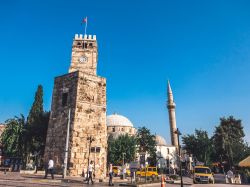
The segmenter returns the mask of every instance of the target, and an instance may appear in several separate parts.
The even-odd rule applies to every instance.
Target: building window
[[[169,148],[167,148],[167,154],[169,154]]]
[[[96,147],[96,152],[99,153],[100,153],[100,149],[102,149],[100,147]]]
[[[99,147],[91,147],[91,152],[94,153],[100,153],[100,149],[102,148]]]
[[[68,93],[63,93],[62,96],[62,106],[67,106],[68,100],[67,102],[68,98]]]
[[[95,152],[95,147],[91,147],[91,152]]]
[[[114,126],[112,130],[113,130],[114,133],[115,131],[115,127]]]
[[[87,49],[87,43],[84,43],[83,48]]]
[[[122,128],[121,131],[124,131],[124,128]]]

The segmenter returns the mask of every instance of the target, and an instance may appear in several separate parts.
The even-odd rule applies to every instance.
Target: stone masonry
[[[88,35],[90,36],[75,35],[73,42],[71,63],[68,74],[60,76],[55,78],[50,118],[47,135],[45,151],[45,161],[47,161],[51,156],[55,162],[56,168],[61,169],[64,162],[68,116],[68,112],[70,108],[70,131],[69,144],[68,165],[68,169],[70,176],[77,176],[81,175],[82,171],[88,167],[88,163],[92,160],[95,168],[94,173],[97,178],[104,178],[106,175],[107,141],[106,112],[106,79],[96,75],[97,59],[97,43],[95,35],[94,36]],[[88,138],[95,138],[91,143]]]

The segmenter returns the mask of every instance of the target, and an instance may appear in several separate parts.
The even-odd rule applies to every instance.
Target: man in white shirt
[[[232,171],[230,169],[227,173],[227,176],[229,183],[234,183],[234,175]]]
[[[92,176],[93,170],[94,165],[93,167],[93,161],[91,161],[88,168],[88,182],[87,182],[89,185],[89,180],[91,180],[92,185],[94,183],[93,180]]]
[[[54,179],[54,162],[50,156],[50,158],[47,166],[48,167],[44,169],[46,169],[45,172],[45,177],[44,178],[46,179],[49,172],[51,175],[52,179]]]

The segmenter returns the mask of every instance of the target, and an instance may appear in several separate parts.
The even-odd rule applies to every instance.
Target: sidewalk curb
[[[123,186],[138,187],[146,187],[158,185],[161,185],[161,183],[159,182],[155,183],[151,183],[145,184],[134,184],[124,183],[120,183],[119,186]],[[174,182],[173,180],[173,183],[169,183],[167,184],[180,185],[180,184],[179,180],[178,182]],[[192,185],[192,183],[183,183],[183,185]]]

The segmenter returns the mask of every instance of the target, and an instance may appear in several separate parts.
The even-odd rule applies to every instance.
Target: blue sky
[[[46,110],[50,110],[54,77],[67,73],[70,63],[72,39],[75,33],[83,33],[84,28],[80,24],[84,16],[88,16],[88,34],[97,34],[99,51],[98,74],[107,78],[107,102],[108,114],[116,112],[129,118],[136,127],[145,125],[155,133],[162,135],[169,141],[169,131],[168,114],[166,108],[166,88],[167,80],[170,80],[176,104],[177,125],[183,134],[193,133],[195,128],[207,130],[211,136],[215,126],[219,124],[219,117],[233,115],[236,119],[241,119],[245,128],[246,139],[250,143],[250,85],[250,23],[250,2],[246,0],[231,1],[227,0],[181,1],[159,0],[129,0],[117,1],[113,0],[73,1],[50,1],[46,0],[28,1],[0,1],[0,55],[1,72],[0,77],[0,122],[21,113],[27,115],[33,101],[35,92],[38,84],[42,84],[44,88],[44,101]]]

